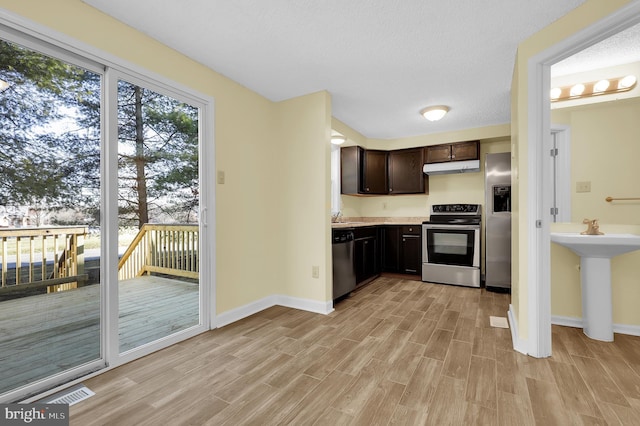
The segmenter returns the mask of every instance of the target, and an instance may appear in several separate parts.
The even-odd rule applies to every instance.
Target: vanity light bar
[[[628,76],[609,79],[605,79],[586,83],[580,83],[568,86],[556,87],[552,88],[550,92],[550,98],[551,102],[556,102],[560,101],[578,99],[609,94],[625,92],[634,88],[637,83],[637,79],[633,74]]]

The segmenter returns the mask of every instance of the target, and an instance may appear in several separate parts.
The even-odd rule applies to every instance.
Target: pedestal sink
[[[551,241],[566,247],[570,249],[581,257],[582,308],[584,333],[590,338],[603,341],[613,341],[612,297],[611,292],[611,258],[618,255],[640,249],[640,235],[626,234],[585,235],[576,233],[551,233]]]

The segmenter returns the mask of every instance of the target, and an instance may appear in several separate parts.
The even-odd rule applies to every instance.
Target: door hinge
[[[550,151],[550,156],[552,157],[556,157],[558,154],[558,148],[552,148]]]
[[[542,228],[542,220],[536,220],[535,224],[536,226],[536,228]]]

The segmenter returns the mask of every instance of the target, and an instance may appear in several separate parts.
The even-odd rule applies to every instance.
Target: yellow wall
[[[640,202],[606,202],[605,197],[639,197],[640,168],[637,163],[640,158],[640,119],[640,97],[622,101],[602,103],[556,110],[551,115],[552,122],[570,126],[571,140],[571,222],[581,222],[583,218],[598,218],[601,224],[640,224]],[[575,191],[577,182],[591,182],[591,192],[579,193]]]
[[[331,119],[330,96],[325,91],[282,102],[279,106],[280,128],[278,135],[284,142],[278,146],[279,158],[268,166],[281,173],[276,187],[271,192],[280,194],[283,209],[278,228],[278,234],[271,242],[283,244],[281,250],[280,268],[284,273],[283,286],[279,293],[295,297],[324,301],[332,300],[332,287],[328,284],[332,281],[330,203],[330,147]],[[312,266],[318,266],[320,271],[319,278],[312,278]]]
[[[571,136],[571,224],[552,224],[552,231],[565,232],[583,231],[586,227],[581,223],[583,218],[599,218],[601,231],[608,233],[640,233],[640,202],[627,201],[610,203],[605,201],[606,196],[621,197],[640,197],[640,168],[636,165],[640,154],[638,139],[640,135],[640,98],[628,99],[552,110],[551,122],[570,126]],[[552,314],[569,317],[581,317],[581,301],[579,257],[564,247],[551,244],[551,284]],[[640,289],[637,278],[640,273],[640,252],[633,252],[612,259],[613,316],[615,324],[640,325],[640,311],[637,307],[640,296]],[[577,181],[591,181],[591,193],[575,193]]]
[[[528,339],[528,303],[529,269],[536,266],[528,264],[528,246],[520,243],[528,242],[528,228],[530,219],[527,214],[528,204],[528,172],[529,160],[528,155],[529,143],[536,143],[528,140],[529,126],[533,126],[537,123],[528,123],[528,63],[531,58],[543,51],[557,44],[566,38],[584,29],[607,16],[630,2],[629,0],[588,0],[582,5],[534,35],[519,45],[514,68],[514,77],[512,83],[512,130],[514,163],[512,176],[515,176],[514,185],[516,185],[512,219],[513,248],[512,252],[514,265],[512,277],[512,302],[515,318],[518,323],[518,334],[523,339]]]
[[[79,0],[0,0],[0,6],[11,13],[32,21],[212,97],[215,101],[215,170],[225,171],[226,183],[216,185],[216,219],[217,281],[216,310],[219,314],[275,294],[284,294],[323,302],[327,300],[329,226],[327,152],[330,107],[326,94],[315,94],[299,99],[275,104],[221,75],[199,64],[100,12]],[[293,202],[294,198],[301,196],[307,190],[319,198],[311,202]],[[320,278],[311,282],[311,262],[321,268]],[[289,128],[299,120],[303,120],[307,129]],[[206,165],[211,174],[210,186],[214,184],[214,165]],[[300,244],[296,253],[290,248],[294,241]],[[295,221],[290,227],[286,220]]]

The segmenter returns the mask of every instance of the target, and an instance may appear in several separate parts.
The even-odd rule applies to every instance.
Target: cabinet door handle
[[[455,154],[452,154],[451,158],[454,159],[455,159]]]

